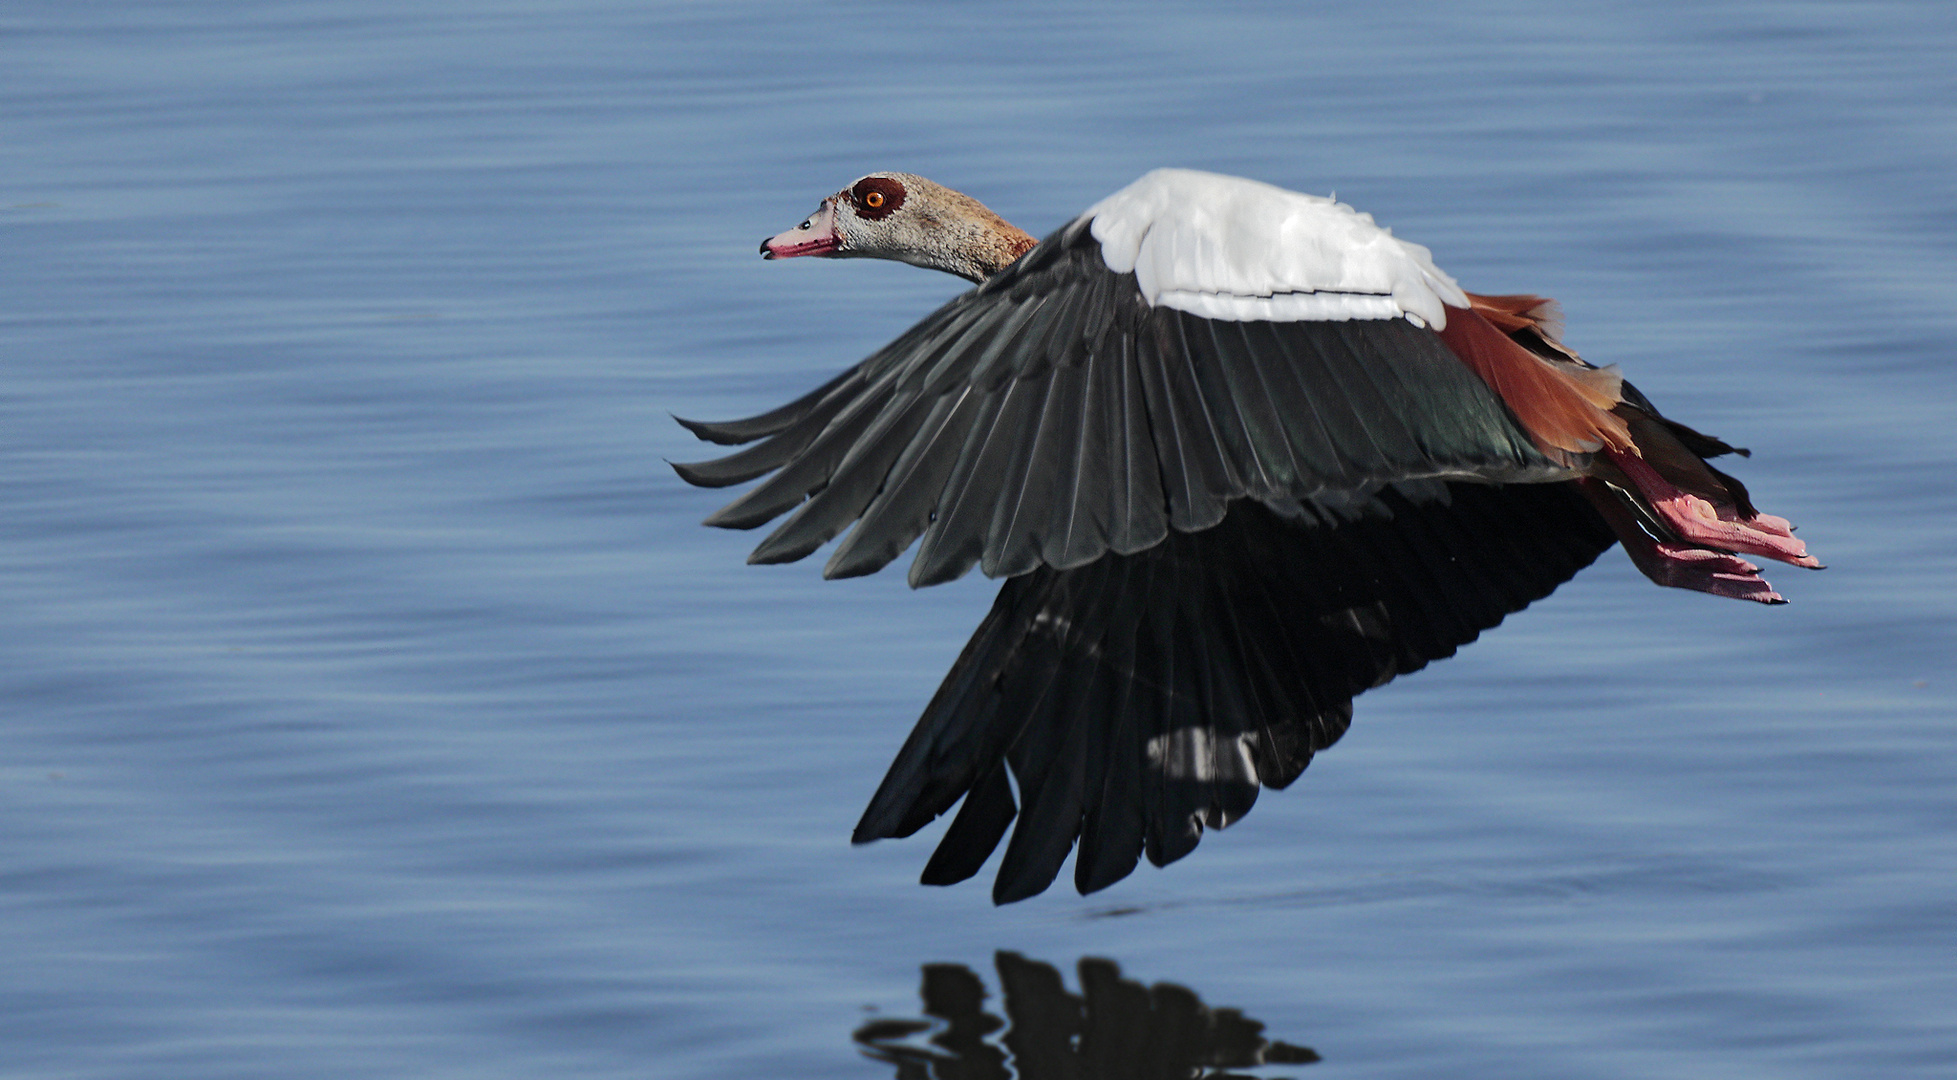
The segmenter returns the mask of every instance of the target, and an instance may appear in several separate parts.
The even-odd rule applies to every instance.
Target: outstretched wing
[[[1130,873],[1142,853],[1161,866],[1194,850],[1204,826],[1221,827],[1248,812],[1261,786],[1284,788],[1347,729],[1353,696],[1452,652],[1574,575],[1614,543],[1614,535],[1571,483],[1502,486],[1426,481],[1385,487],[1369,497],[1274,506],[1247,500],[1233,503],[1220,526],[1068,572],[1046,568],[1009,580],[900,752],[856,829],[856,842],[908,835],[965,799],[924,872],[925,883],[948,884],[974,875],[1018,816],[992,894],[1002,904],[1048,888],[1076,840],[1075,884],[1082,894],[1106,887]]]
[[[750,561],[794,561],[849,529],[824,570],[831,577],[873,573],[922,538],[909,578],[914,586],[950,580],[973,567],[1010,580],[906,743],[856,830],[857,841],[907,835],[964,800],[924,874],[928,883],[969,878],[1013,829],[993,896],[1002,903],[1045,890],[1077,841],[1076,885],[1086,893],[1125,877],[1143,855],[1165,864],[1250,808],[1261,786],[1284,787],[1346,729],[1354,695],[1445,655],[1569,578],[1613,542],[1612,532],[1572,483],[1573,465],[1593,447],[1616,381],[1557,350],[1539,301],[1489,309],[1547,342],[1543,352],[1494,322],[1426,257],[1347,207],[1243,181],[1168,170],[1123,189],[864,361],[799,400],[747,421],[682,423],[710,442],[754,444],[725,458],[675,468],[703,487],[767,478],[707,521],[747,529],[787,515]]]
[[[909,576],[913,586],[952,580],[976,564],[993,577],[1084,566],[1107,554],[1141,553],[1171,534],[1213,528],[1236,499],[1297,500],[1432,476],[1537,481],[1571,475],[1540,452],[1498,395],[1390,292],[1320,290],[1249,298],[1205,293],[1146,261],[1122,273],[1114,270],[1086,215],[822,388],[769,414],[729,423],[682,422],[717,443],[762,440],[728,458],[674,466],[692,484],[721,487],[775,474],[706,520],[713,525],[746,529],[790,515],[751,555],[755,563],[799,560],[848,528],[825,568],[831,578],[875,572],[923,537]]]

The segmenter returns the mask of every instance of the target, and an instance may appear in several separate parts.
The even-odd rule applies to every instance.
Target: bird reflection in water
[[[1069,993],[1057,968],[1003,950],[995,955],[1005,1019],[985,1011],[986,985],[971,969],[959,964],[924,964],[920,994],[926,1019],[876,1019],[858,1027],[853,1037],[867,1056],[894,1066],[898,1080],[1185,1080],[1254,1080],[1250,1075],[1230,1071],[1274,1065],[1305,1065],[1321,1060],[1312,1049],[1263,1038],[1264,1025],[1231,1008],[1211,1008],[1189,989],[1164,982],[1149,986],[1123,976],[1114,961],[1089,957],[1078,962],[1081,994]]]

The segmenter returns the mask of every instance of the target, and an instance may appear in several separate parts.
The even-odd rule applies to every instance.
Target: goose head
[[[897,172],[876,172],[863,177],[823,201],[814,214],[794,228],[761,242],[760,253],[768,259],[808,256],[884,258],[947,272],[977,283],[1018,258],[1036,243],[1031,236],[1011,225],[975,199],[919,176]]]

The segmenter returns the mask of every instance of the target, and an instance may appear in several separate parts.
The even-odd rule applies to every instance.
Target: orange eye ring
[[[875,191],[870,191],[864,197],[864,204],[871,209],[878,209],[882,207],[886,201],[885,197],[881,192]]]

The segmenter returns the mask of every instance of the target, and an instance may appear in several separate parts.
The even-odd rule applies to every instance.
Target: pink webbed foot
[[[1638,455],[1612,451],[1608,457],[1641,492],[1666,526],[1679,537],[1681,551],[1702,547],[1759,556],[1807,568],[1821,568],[1822,564],[1806,552],[1804,543],[1793,537],[1791,524],[1782,518],[1764,514],[1742,519],[1733,507],[1717,505],[1672,485]]]
[[[1794,527],[1787,519],[1764,513],[1758,513],[1749,521],[1753,527],[1771,532],[1784,537],[1792,537]]]
[[[1652,581],[1663,586],[1688,589],[1723,597],[1774,605],[1787,602],[1759,573],[1759,567],[1734,554],[1697,548],[1688,544],[1656,540],[1648,533],[1622,497],[1601,480],[1589,479],[1578,481],[1579,487],[1609,524],[1635,566]]]
[[[1647,537],[1640,536],[1630,539],[1620,538],[1634,565],[1650,579],[1660,585],[1690,589],[1724,597],[1770,604],[1783,604],[1787,601],[1765,580],[1759,576],[1759,567],[1731,554],[1689,547],[1682,544],[1652,541]]]

